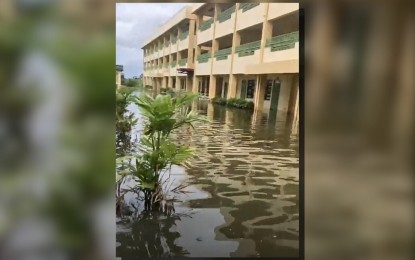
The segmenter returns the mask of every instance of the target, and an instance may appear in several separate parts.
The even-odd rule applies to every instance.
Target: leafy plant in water
[[[151,97],[144,95],[140,97],[132,97],[133,101],[137,104],[146,120],[143,133],[138,147],[140,155],[135,156],[135,166],[130,167],[129,175],[134,176],[138,182],[140,190],[145,194],[146,209],[153,207],[160,207],[160,202],[164,202],[164,207],[166,207],[166,194],[162,186],[162,175],[166,173],[172,165],[179,165],[184,163],[193,155],[193,151],[188,147],[177,145],[169,138],[170,134],[175,130],[183,126],[188,125],[194,128],[193,123],[206,120],[193,111],[189,111],[189,105],[198,98],[198,95],[191,93],[178,93],[175,97],[168,95],[159,95],[154,99]]]
[[[127,110],[127,106],[132,102],[133,98],[133,93],[136,89],[135,88],[127,87],[119,87],[116,91],[116,128],[118,133],[124,133],[131,131],[132,126],[136,124],[137,120],[132,113],[126,115]]]

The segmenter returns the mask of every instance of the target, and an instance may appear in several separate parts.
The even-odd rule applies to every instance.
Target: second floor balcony
[[[187,31],[182,31],[179,36],[178,51],[184,50],[189,48],[189,32]]]
[[[172,36],[170,44],[170,53],[172,53],[172,54],[177,52],[178,50],[178,37],[176,36]]]
[[[220,13],[217,18],[216,23],[215,34],[215,38],[218,38],[233,33],[234,26],[236,14],[235,10],[237,5],[233,4],[232,6],[225,10]]]
[[[215,52],[214,55],[212,71],[212,74],[228,74],[230,73],[231,63],[231,56],[232,48],[225,48],[227,49],[222,49]]]
[[[177,72],[177,60],[174,60],[170,62],[169,65],[169,75],[172,76],[176,76]]]
[[[270,20],[274,20],[272,19],[278,18],[285,15],[295,11],[299,10],[299,4],[297,3],[280,3],[278,4],[270,4],[269,7],[267,19]]]
[[[247,43],[236,47],[234,56],[233,67],[233,73],[245,73],[246,66],[249,65],[259,63],[260,57],[260,49],[261,41],[256,41],[254,42]]]
[[[201,55],[197,56],[197,60],[195,63],[195,74],[198,75],[210,75],[211,69],[211,63],[212,61],[210,52],[206,52],[208,53],[200,54]]]
[[[253,25],[262,24],[264,20],[264,16],[266,13],[266,7],[267,3],[240,3],[237,16],[238,17],[238,21],[236,25],[236,30],[240,30],[253,26]]]
[[[213,38],[213,23],[214,19],[212,18],[210,18],[200,23],[198,32],[197,37],[197,43],[198,45],[212,40]]]

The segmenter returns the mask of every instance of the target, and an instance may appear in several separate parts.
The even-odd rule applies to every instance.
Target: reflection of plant
[[[180,237],[180,233],[171,229],[176,222],[182,220],[182,218],[191,218],[194,213],[193,212],[185,213],[178,213],[168,218],[162,218],[161,213],[157,211],[142,211],[127,223],[131,223],[131,232],[123,232],[117,233],[117,241],[121,243],[121,246],[117,248],[117,255],[133,255],[137,257],[167,257],[188,256],[190,252],[175,243],[175,240]]]
[[[140,154],[139,156],[132,156],[135,160],[135,165],[129,167],[128,171],[123,173],[132,176],[138,181],[140,190],[144,193],[146,209],[157,207],[161,207],[163,211],[172,212],[168,208],[172,206],[172,201],[167,198],[167,194],[163,190],[163,174],[173,165],[179,165],[186,162],[193,154],[192,150],[188,147],[177,145],[170,140],[169,136],[172,131],[186,125],[193,126],[194,122],[204,120],[198,115],[187,108],[199,96],[191,93],[185,94],[179,93],[175,98],[168,95],[159,95],[154,99],[148,96],[133,97],[134,101],[140,109],[147,122],[144,127],[144,131],[138,147]],[[120,159],[131,159],[131,156]]]

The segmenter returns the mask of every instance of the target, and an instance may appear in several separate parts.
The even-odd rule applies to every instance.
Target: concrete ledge
[[[258,64],[251,65],[247,65],[245,70],[245,74],[273,74],[294,73],[299,73],[299,60],[297,59],[295,60],[290,60],[273,62]]]
[[[173,27],[178,24],[182,21],[186,19],[195,19],[195,16],[191,13],[192,11],[192,7],[190,6],[185,6],[169,19],[167,22],[160,26],[157,32],[147,40],[145,41],[143,47],[142,45],[142,49],[144,48]]]

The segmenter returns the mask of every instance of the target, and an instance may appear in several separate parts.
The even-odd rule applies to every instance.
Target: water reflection
[[[179,142],[187,144],[195,148],[196,154],[189,169],[178,167],[172,170],[178,179],[186,179],[192,193],[179,198],[184,202],[177,203],[176,215],[168,218],[150,214],[144,218],[130,223],[125,219],[119,219],[117,235],[117,256],[204,256],[208,257],[221,256],[265,256],[298,256],[298,183],[298,138],[291,135],[291,128],[283,116],[273,113],[259,113],[213,105],[205,101],[200,101],[191,106],[200,113],[206,115],[211,122],[196,124],[195,129],[183,128],[172,136]],[[178,218],[178,214],[187,214],[191,216]]]

